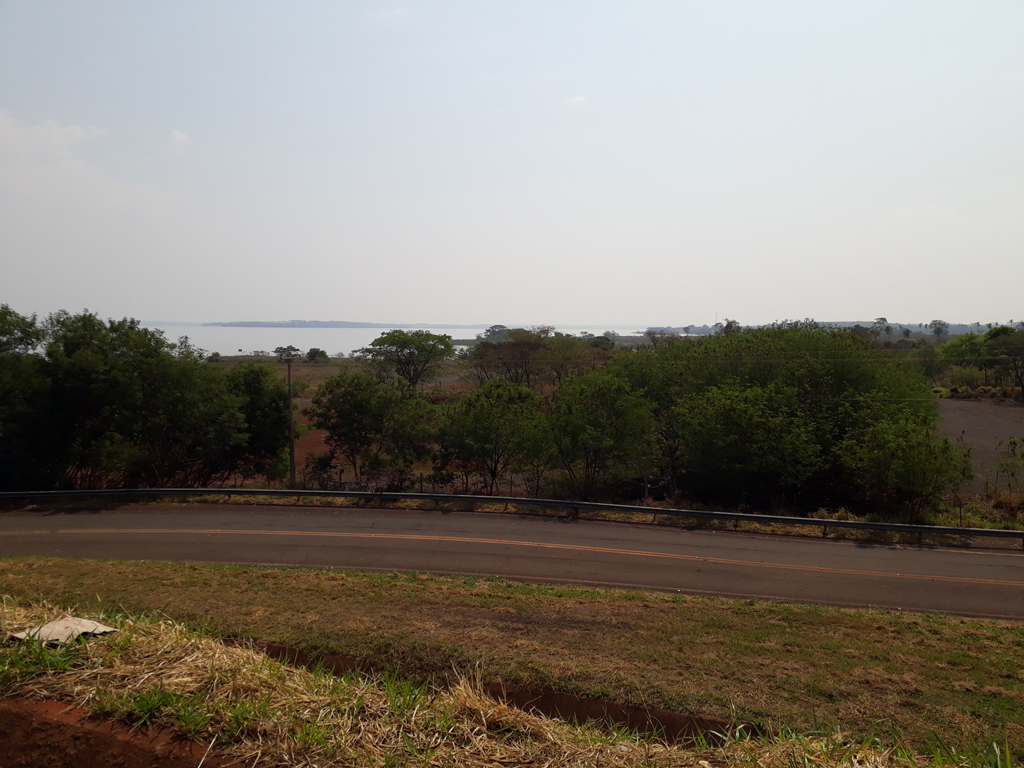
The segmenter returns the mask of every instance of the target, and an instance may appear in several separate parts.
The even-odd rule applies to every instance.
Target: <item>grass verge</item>
[[[65,560],[35,558],[0,560],[0,591],[23,600],[44,598],[91,612],[115,607],[135,612],[156,611],[216,635],[292,643],[313,657],[329,652],[360,656],[382,673],[423,683],[442,684],[454,673],[642,705],[658,706],[712,717],[780,723],[805,731],[841,726],[859,739],[876,738],[930,752],[942,741],[957,750],[1003,741],[1024,750],[1024,626],[1013,623],[688,596],[429,575]]]
[[[326,673],[286,667],[249,648],[230,647],[174,622],[110,614],[99,617],[118,624],[117,634],[52,650],[32,641],[0,649],[0,677],[3,693],[72,701],[99,714],[122,719],[136,726],[167,725],[194,739],[216,743],[218,752],[248,765],[275,766],[370,765],[374,766],[439,765],[483,766],[504,765],[614,766],[665,765],[697,765],[698,759],[726,754],[719,750],[685,751],[618,733],[573,727],[496,703],[465,679],[446,691],[389,678],[334,677]],[[0,612],[4,630],[23,630],[61,615],[48,604],[25,607],[6,601]]]
[[[217,753],[254,766],[366,765],[371,766],[493,766],[497,765],[592,766],[759,766],[778,768],[801,765],[907,768],[929,763],[1010,766],[1006,745],[968,755],[948,751],[928,760],[901,749],[885,749],[876,741],[854,742],[837,733],[809,737],[790,733],[758,742],[733,738],[723,746],[677,747],[615,731],[575,726],[527,713],[485,697],[479,686],[463,679],[445,690],[388,677],[333,677],[318,671],[286,667],[247,647],[228,647],[208,635],[192,631],[175,622],[108,612],[94,616],[119,628],[115,634],[50,649],[32,640],[0,647],[0,693],[65,700],[138,726],[167,725],[191,738],[217,746]],[[23,606],[6,598],[0,608],[0,628],[10,632],[31,628],[63,614],[47,603]]]

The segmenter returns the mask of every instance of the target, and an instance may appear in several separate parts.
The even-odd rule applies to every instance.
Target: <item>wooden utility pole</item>
[[[287,364],[288,372],[288,394],[289,450],[289,487],[294,489],[296,485],[295,452],[294,427],[294,408],[292,398],[292,362],[302,357],[298,355],[282,355],[279,359]]]

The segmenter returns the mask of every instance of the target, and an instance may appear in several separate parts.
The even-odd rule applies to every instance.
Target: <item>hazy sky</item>
[[[752,324],[786,318],[986,321],[1024,316],[1024,10],[1023,2],[820,2],[333,2],[0,2],[0,300],[25,313],[88,308],[106,316],[187,321],[305,318],[393,322],[683,325],[730,317]]]

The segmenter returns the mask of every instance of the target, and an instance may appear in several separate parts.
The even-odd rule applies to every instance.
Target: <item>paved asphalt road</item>
[[[1024,619],[1024,551],[939,549],[852,543],[799,537],[694,531],[663,527],[492,514],[374,509],[329,511],[261,506],[147,505],[100,512],[58,513],[17,512],[0,515],[0,556],[39,555],[107,559],[150,560],[395,570],[496,576],[519,579],[642,588],[850,606],[870,606],[982,616]]]

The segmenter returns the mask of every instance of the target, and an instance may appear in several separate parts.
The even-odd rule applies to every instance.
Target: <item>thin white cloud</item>
[[[175,145],[182,148],[188,145],[190,141],[190,137],[188,133],[178,130],[173,130],[171,133],[171,138]]]
[[[0,154],[19,155],[23,158],[31,158],[51,160],[70,157],[74,146],[79,143],[86,132],[77,124],[61,126],[52,120],[43,124],[31,125],[24,124],[0,112]]]
[[[408,8],[401,6],[389,6],[367,9],[364,13],[365,20],[370,24],[383,26],[399,24],[403,24],[409,21],[410,17]]]
[[[0,111],[0,254],[0,286],[26,310],[45,312],[61,308],[78,311],[83,305],[114,313],[140,314],[153,303],[154,272],[190,253],[203,254],[204,224],[189,216],[188,201],[151,186],[123,180],[78,153],[98,132],[72,124],[27,124]],[[115,296],[126,297],[119,308]]]
[[[566,100],[566,106],[572,108],[580,108],[587,100],[587,96],[579,95]]]

